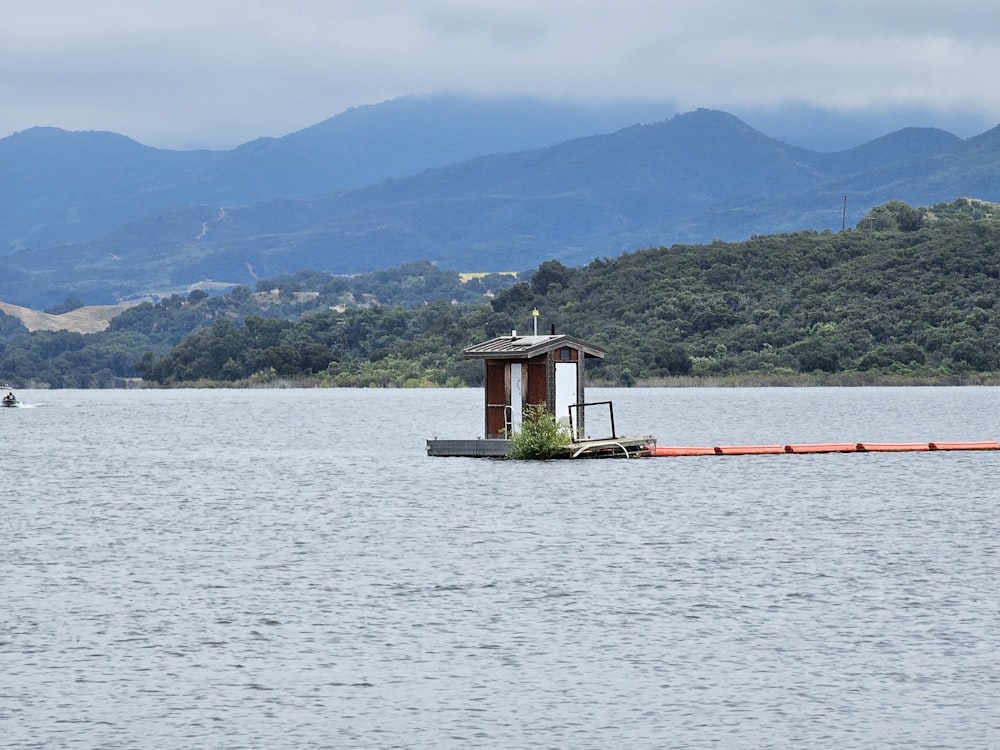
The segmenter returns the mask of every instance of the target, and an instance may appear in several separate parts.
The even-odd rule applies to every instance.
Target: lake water
[[[425,457],[426,438],[476,438],[483,428],[480,391],[279,390],[21,391],[22,408],[0,410],[6,465],[0,521],[0,744],[5,748],[1000,748],[1000,451],[664,458],[638,460],[530,462]],[[962,441],[1000,438],[1000,388],[589,389],[589,400],[613,399],[618,434],[654,435],[662,445],[871,441]]]

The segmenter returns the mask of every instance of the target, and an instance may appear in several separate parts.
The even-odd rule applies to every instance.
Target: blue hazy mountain
[[[938,128],[906,127],[844,150],[824,152],[772,138],[731,114],[703,109],[666,118],[652,111],[432,97],[358,108],[283,138],[257,140],[227,152],[153,150],[120,135],[37,128],[0,140],[0,172],[3,176],[0,234],[6,241],[0,300],[38,306],[73,295],[92,303],[174,289],[207,279],[252,285],[257,279],[307,269],[353,274],[423,258],[457,270],[519,270],[553,258],[572,265],[642,247],[741,239],[756,234],[853,226],[870,207],[893,199],[924,206],[961,196],[1000,200],[1000,127],[967,139]]]
[[[32,128],[0,140],[0,255],[31,245],[79,240],[106,232],[154,211],[201,203],[241,205],[282,198],[311,198],[348,190],[482,155],[543,147],[573,138],[611,131],[639,122],[654,122],[675,113],[668,105],[649,104],[596,106],[551,103],[525,99],[480,100],[448,96],[402,98],[350,109],[323,122],[279,138],[260,138],[228,151],[173,151],[150,148],[122,135],[105,132],[70,132],[55,128]]]

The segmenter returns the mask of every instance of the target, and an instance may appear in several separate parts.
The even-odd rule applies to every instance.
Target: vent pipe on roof
[[[556,328],[554,323],[552,323],[551,326],[551,335],[553,335],[553,337],[556,333]]]
[[[517,333],[516,329],[512,329],[511,333],[511,337],[512,339],[516,339],[517,337]]]

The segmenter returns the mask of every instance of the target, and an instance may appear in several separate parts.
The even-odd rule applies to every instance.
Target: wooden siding
[[[506,420],[506,408],[509,403],[509,363],[499,360],[486,360],[486,382],[485,386],[486,408],[486,419],[485,430],[486,437],[494,437],[505,436]]]
[[[547,372],[546,357],[544,355],[528,362],[526,369],[527,373],[527,403],[533,405],[542,404],[548,411],[548,396],[549,390]]]

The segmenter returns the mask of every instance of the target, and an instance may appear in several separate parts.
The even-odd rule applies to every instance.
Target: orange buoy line
[[[692,447],[651,445],[644,447],[649,455],[655,457],[672,457],[706,455],[735,455],[796,454],[876,452],[960,451],[965,450],[1000,450],[1000,441],[975,441],[973,442],[932,442],[872,443],[866,442],[848,443],[797,444],[775,445],[734,445],[707,447]]]
[[[727,446],[718,446],[714,447],[714,452],[718,455],[752,455],[775,454],[785,453],[785,449],[783,445],[731,445]]]
[[[715,455],[715,449],[711,447],[690,447],[668,446],[647,446],[651,456],[669,457],[678,456]]]
[[[930,450],[940,450],[944,451],[953,450],[995,450],[1000,449],[1000,444],[996,441],[980,441],[978,442],[935,442],[929,443]]]
[[[915,443],[858,443],[858,450],[864,452],[896,452],[919,451],[930,451],[930,443]]]
[[[854,443],[826,443],[824,444],[812,444],[790,445],[785,445],[785,452],[790,453],[820,453],[841,452],[845,453],[858,451],[858,444]]]

